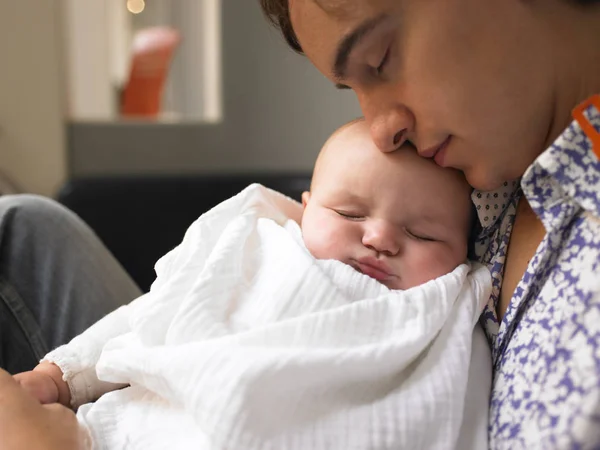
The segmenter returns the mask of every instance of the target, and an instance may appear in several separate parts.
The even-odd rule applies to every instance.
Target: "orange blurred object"
[[[171,61],[175,50],[181,41],[180,33],[174,29],[166,27],[154,27],[139,31],[134,37],[132,61],[129,79],[124,89],[121,102],[121,115],[128,117],[145,117],[157,118],[161,111],[161,104],[163,91]]]

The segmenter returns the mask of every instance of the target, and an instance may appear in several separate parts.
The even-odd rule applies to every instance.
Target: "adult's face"
[[[544,148],[553,127],[556,99],[556,74],[552,72],[553,50],[547,41],[548,25],[541,17],[539,2],[515,0],[289,0],[292,25],[305,54],[318,69],[335,84],[353,89],[357,96],[376,145],[383,151],[393,151],[408,139],[423,157],[435,156],[437,164],[462,170],[473,187],[492,190],[505,181],[520,177],[527,167]]]

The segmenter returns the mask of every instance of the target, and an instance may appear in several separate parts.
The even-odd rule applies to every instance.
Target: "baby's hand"
[[[21,386],[26,391],[35,398],[42,404],[60,403],[65,406],[69,406],[70,402],[70,392],[67,384],[62,378],[63,374],[59,367],[50,363],[45,362],[40,364],[32,371],[25,372],[15,375],[14,378]]]

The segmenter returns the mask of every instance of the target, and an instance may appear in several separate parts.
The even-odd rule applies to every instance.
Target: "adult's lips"
[[[439,144],[435,146],[430,147],[424,150],[418,150],[419,155],[426,158],[433,158],[438,165],[443,166],[446,150],[451,139],[451,136],[448,136],[444,141]]]

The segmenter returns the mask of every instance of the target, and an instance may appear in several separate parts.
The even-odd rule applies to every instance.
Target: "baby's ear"
[[[302,199],[302,204],[305,209],[310,199],[310,192],[306,191],[304,192],[303,192],[301,197]]]

